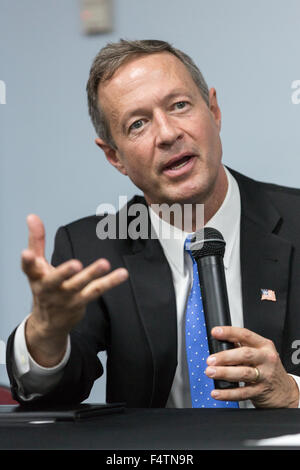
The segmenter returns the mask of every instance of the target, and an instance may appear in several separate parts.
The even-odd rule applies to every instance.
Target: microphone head
[[[221,233],[217,230],[209,227],[205,227],[205,229],[195,233],[190,242],[190,249],[191,253],[195,260],[207,256],[220,256],[223,258],[225,251],[225,247],[226,243]]]

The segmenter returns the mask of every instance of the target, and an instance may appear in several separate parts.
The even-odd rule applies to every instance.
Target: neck
[[[184,204],[179,203],[171,205],[167,204],[156,205],[154,204],[151,205],[152,209],[166,222],[186,232],[190,233],[203,228],[216,213],[224,201],[228,188],[228,182],[226,173],[223,165],[221,165],[214,184],[210,192],[204,197],[201,195],[200,201],[197,203]]]
[[[214,187],[204,203],[204,224],[207,224],[210,220],[220,208],[226,196],[228,189],[228,181],[226,173],[223,165],[221,165],[218,173]]]

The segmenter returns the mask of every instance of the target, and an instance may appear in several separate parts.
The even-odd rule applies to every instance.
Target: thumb
[[[37,257],[45,257],[45,229],[42,220],[38,216],[34,214],[27,215],[27,223],[29,232],[28,245],[29,250],[32,250]]]

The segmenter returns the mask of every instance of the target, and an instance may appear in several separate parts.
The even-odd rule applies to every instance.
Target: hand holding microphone
[[[261,407],[280,408],[284,407],[295,408],[299,407],[299,389],[293,377],[286,372],[274,345],[272,341],[244,328],[235,327],[231,326],[231,321],[223,261],[225,249],[225,242],[220,232],[211,228],[205,228],[203,232],[196,233],[190,244],[190,250],[197,263],[203,306],[207,329],[210,354],[213,355],[214,362],[209,362],[213,357],[208,357],[209,369],[215,369],[214,374],[208,374],[214,381],[216,390],[211,393],[214,399],[234,401],[251,400],[255,407]],[[245,386],[239,388],[239,382],[243,382]],[[238,349],[233,346],[237,343],[241,344]],[[213,336],[210,334],[213,329]]]

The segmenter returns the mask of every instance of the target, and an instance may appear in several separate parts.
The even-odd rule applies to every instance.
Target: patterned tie
[[[187,359],[189,371],[192,408],[238,408],[238,402],[226,402],[213,399],[210,394],[214,387],[214,381],[205,374],[205,370],[207,366],[206,359],[210,354],[208,344],[206,327],[199,280],[197,264],[192,255],[189,249],[190,240],[191,236],[188,236],[185,242],[185,249],[191,256],[193,263],[193,285],[189,297],[186,312],[186,345]]]

